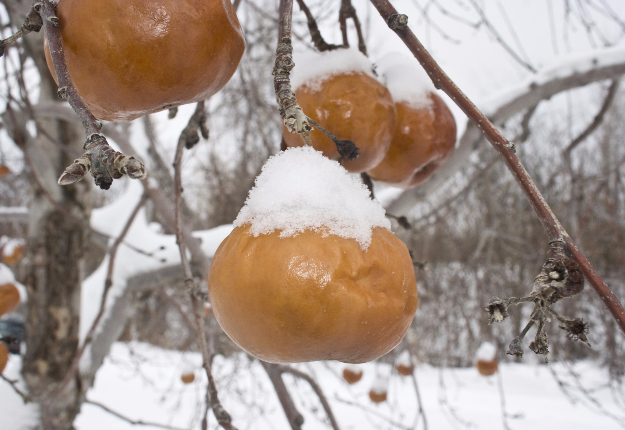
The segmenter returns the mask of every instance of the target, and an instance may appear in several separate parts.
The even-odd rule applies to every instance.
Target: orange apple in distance
[[[496,373],[498,369],[498,361],[495,359],[487,361],[485,360],[477,360],[476,367],[481,376],[490,376]]]
[[[363,373],[362,369],[358,368],[353,365],[348,365],[343,369],[342,374],[343,378],[348,384],[352,385],[361,380]]]
[[[221,89],[233,75],[244,52],[245,42],[238,20],[231,2],[223,0],[60,0],[57,6],[64,55],[71,78],[79,94],[97,118],[112,121],[128,121],[144,115],[188,103],[205,100]],[[52,76],[56,78],[46,41],[46,56]]]
[[[20,302],[20,295],[19,291],[16,286],[12,283],[7,283],[0,285],[0,316],[14,311],[18,306]]]
[[[7,363],[8,363],[9,351],[7,346],[4,342],[0,341],[0,373],[2,373],[6,367]]]
[[[359,51],[340,49],[312,57],[321,64],[315,64],[312,68],[318,71],[319,75],[311,73],[301,83],[297,77],[298,67],[308,68],[309,58],[301,64],[296,61],[293,84],[297,100],[304,113],[340,139],[351,140],[359,149],[359,156],[354,160],[342,160],[341,163],[349,172],[358,173],[371,169],[383,159],[389,149],[395,126],[395,107],[388,89],[370,74],[371,64]],[[339,160],[340,156],[333,141],[319,130],[315,129],[311,133],[312,146],[330,159]],[[304,146],[304,140],[296,133],[290,133],[283,126],[283,138],[288,147]],[[342,64],[347,64],[344,69],[340,68]]]
[[[181,374],[181,380],[184,384],[188,384],[192,383],[195,379],[195,375],[193,371],[185,371],[185,372]]]
[[[389,54],[380,60],[380,70],[394,99],[397,113],[397,119],[390,148],[384,159],[375,167],[366,172],[371,178],[399,187],[410,188],[425,182],[451,154],[455,148],[456,136],[456,124],[453,115],[443,100],[435,93],[435,89],[430,79],[414,58],[410,59],[397,54]]]
[[[390,224],[378,202],[370,199],[368,191],[359,179],[311,147],[286,149],[267,161],[234,224],[235,228],[220,245],[213,258],[208,278],[209,294],[215,317],[228,336],[249,354],[267,362],[284,363],[324,360],[336,360],[352,363],[366,362],[384,355],[401,341],[413,318],[418,302],[414,269],[407,247],[389,230]]]
[[[371,401],[375,403],[381,403],[387,400],[387,388],[388,380],[381,376],[377,376],[374,380],[371,388],[368,394]]]

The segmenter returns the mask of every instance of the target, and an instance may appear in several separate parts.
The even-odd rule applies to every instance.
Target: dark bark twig
[[[328,401],[321,388],[317,382],[309,375],[301,371],[290,366],[283,365],[279,365],[279,370],[283,373],[288,373],[298,378],[305,380],[311,387],[319,399],[326,414],[327,415],[333,430],[339,430],[339,427],[335,417]]]
[[[0,56],[4,55],[5,49],[7,46],[15,42],[23,36],[31,32],[39,32],[43,26],[43,22],[41,17],[34,7],[31,8],[22,27],[15,33],[7,38],[0,41]]]
[[[121,232],[112,245],[109,251],[109,262],[103,291],[100,303],[100,307],[93,322],[90,327],[84,340],[78,349],[63,379],[59,385],[51,395],[49,400],[53,401],[68,385],[77,372],[80,361],[87,347],[93,339],[97,328],[105,312],[108,294],[113,283],[113,275],[116,255],[119,247],[130,228],[140,210],[143,206],[146,200],[145,193],[138,202],[123,228]]]
[[[402,40],[421,64],[432,80],[436,88],[442,89],[453,100],[484,134],[488,140],[503,158],[508,168],[525,193],[547,233],[549,241],[563,241],[569,254],[579,265],[583,273],[614,317],[622,331],[625,332],[625,310],[619,300],[596,272],[585,256],[577,247],[551,209],[527,172],[514,153],[514,145],[506,139],[490,121],[464,94],[446,74],[427,51],[407,25],[408,19],[407,15],[400,15],[394,7],[388,0],[371,0],[374,6],[389,26]]]
[[[347,20],[352,19],[357,32],[358,42],[358,48],[365,56],[368,55],[359,19],[353,6],[350,0],[342,0],[339,15],[339,22],[343,40],[343,47],[349,47],[349,43],[347,35]]]
[[[596,130],[602,122],[609,108],[612,104],[619,86],[619,79],[613,79],[606,96],[599,111],[591,122],[584,131],[579,134],[567,147],[563,152],[563,156],[566,160],[570,160],[570,155],[573,150]]]
[[[292,90],[290,82],[290,72],[295,65],[292,56],[292,45],[291,38],[292,16],[293,4],[292,0],[280,0],[280,14],[279,37],[274,68],[272,72],[274,76],[274,88],[281,116],[288,131],[293,133],[298,132],[308,147],[311,146],[310,133],[312,129],[306,116],[297,102],[295,95]]]
[[[29,396],[17,387],[17,381],[11,380],[7,378],[1,373],[0,374],[0,378],[9,384],[16,393],[17,394],[21,397],[24,404],[30,403],[32,400]]]
[[[281,373],[280,366],[275,364],[260,361],[268,376],[273,386],[292,430],[301,430],[304,422],[304,418],[300,412],[298,411],[282,378]]]
[[[315,19],[310,10],[305,3],[304,0],[297,0],[298,4],[300,8],[305,14],[307,18],[307,24],[311,37],[313,43],[315,47],[319,52],[335,50],[336,49],[344,48],[344,45],[340,45],[330,44],[325,41],[321,34]]]
[[[210,353],[207,344],[203,314],[203,303],[206,298],[206,293],[202,291],[198,281],[193,278],[190,263],[187,256],[186,237],[183,227],[182,212],[182,157],[186,141],[183,135],[179,139],[175,155],[174,162],[175,218],[175,227],[176,241],[179,247],[185,284],[189,288],[196,328],[203,360],[203,367],[208,378],[207,395],[207,406],[211,408],[218,423],[226,430],[237,430],[232,424],[230,414],[224,409],[219,400],[217,388],[212,374]],[[203,429],[207,428],[206,416],[202,423]]]
[[[114,179],[127,175],[133,179],[143,179],[146,175],[145,167],[139,160],[116,151],[109,145],[106,139],[99,131],[101,124],[90,111],[78,93],[70,77],[65,61],[59,27],[60,23],[55,10],[55,5],[49,0],[43,0],[34,2],[34,9],[40,13],[48,43],[50,53],[59,85],[58,95],[62,98],[67,99],[84,126],[86,132],[85,153],[66,168],[57,182],[61,185],[68,185],[83,179],[87,172],[91,171],[96,185],[103,189],[109,189]]]

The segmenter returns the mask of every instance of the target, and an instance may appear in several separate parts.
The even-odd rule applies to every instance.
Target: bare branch
[[[58,181],[59,185],[68,185],[80,180],[86,175],[87,171],[91,171],[97,186],[103,189],[109,189],[114,179],[117,179],[126,174],[133,179],[143,179],[146,175],[145,168],[141,162],[133,157],[129,157],[112,149],[106,139],[99,131],[101,124],[93,115],[78,93],[70,77],[65,61],[59,27],[60,23],[55,10],[55,5],[49,0],[36,1],[33,7],[41,14],[52,60],[59,85],[58,95],[62,98],[67,99],[81,121],[85,129],[87,138],[84,148],[86,152],[64,171]]]
[[[509,170],[525,193],[543,226],[550,242],[562,240],[565,244],[568,252],[580,266],[582,271],[597,293],[604,302],[618,323],[622,331],[625,332],[625,310],[619,300],[601,278],[596,273],[584,255],[576,246],[535,185],[533,181],[519,160],[514,153],[514,145],[507,140],[491,122],[464,94],[446,74],[440,67],[417,38],[407,26],[407,17],[398,13],[388,0],[372,0],[373,4],[388,24],[402,40],[425,69],[436,87],[445,91],[482,132],[503,158]]]
[[[41,17],[34,7],[31,8],[22,27],[15,33],[6,39],[0,40],[0,56],[4,55],[5,49],[8,45],[12,44],[23,36],[33,31],[38,33],[43,25],[43,22]]]
[[[25,393],[17,387],[17,381],[11,380],[7,378],[1,373],[0,374],[0,378],[9,384],[16,393],[17,394],[21,397],[25,405],[33,400]]]
[[[593,133],[602,122],[610,106],[611,106],[617,92],[619,85],[619,79],[613,79],[606,96],[599,111],[587,128],[574,139],[563,152],[563,157],[568,160],[572,151],[582,142]]]
[[[224,409],[219,400],[216,385],[212,374],[210,353],[207,345],[203,314],[203,303],[206,299],[207,293],[202,292],[198,281],[193,279],[190,263],[187,257],[186,244],[186,236],[182,226],[182,178],[181,165],[183,152],[186,142],[184,133],[179,139],[174,160],[175,218],[175,225],[176,241],[179,247],[185,283],[189,287],[196,328],[203,360],[203,365],[208,379],[207,396],[207,401],[218,423],[226,430],[237,430],[232,424],[230,414]],[[207,427],[206,416],[201,426]]]
[[[318,27],[315,19],[310,10],[304,2],[303,0],[297,0],[298,4],[300,8],[305,14],[307,18],[307,24],[313,43],[315,47],[319,52],[328,51],[337,49],[345,47],[342,45],[328,44],[323,38]]]
[[[260,361],[270,379],[290,425],[293,430],[301,430],[305,419],[297,409],[285,385],[281,375],[280,365]]]
[[[166,425],[148,421],[138,420],[133,420],[121,414],[98,402],[86,399],[84,402],[91,405],[96,406],[113,415],[133,425],[140,425],[145,426],[156,427],[169,430],[186,430],[182,428]]]
[[[280,365],[279,370],[284,373],[289,373],[298,378],[305,380],[311,387],[315,393],[318,397],[326,414],[327,415],[331,425],[334,430],[339,430],[338,424],[331,409],[330,405],[321,388],[317,382],[309,375],[301,371],[290,366]]]

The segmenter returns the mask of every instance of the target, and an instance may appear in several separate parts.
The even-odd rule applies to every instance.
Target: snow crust
[[[428,95],[436,91],[432,81],[416,59],[404,55],[399,53],[394,52],[385,55],[376,61],[377,69],[395,102],[403,102],[415,109],[429,108],[432,103]]]
[[[476,353],[476,359],[480,361],[492,361],[496,358],[496,354],[497,350],[495,345],[490,342],[483,342],[477,350]]]
[[[320,52],[304,51],[294,52],[293,56],[295,62],[295,66],[291,73],[291,85],[294,90],[304,84],[310,87],[314,91],[319,91],[321,82],[333,76],[340,74],[363,73],[375,79],[377,79],[373,71],[373,66],[368,58],[355,48],[351,47],[346,49],[339,49],[331,51]]]
[[[251,223],[251,233],[255,236],[280,231],[280,237],[290,237],[306,230],[311,230],[356,240],[364,251],[371,243],[372,228],[379,227],[390,229],[391,225],[379,203],[370,199],[368,190],[359,177],[350,175],[340,164],[325,157],[319,152],[310,147],[289,148],[270,158],[265,165],[237,218],[234,223],[235,227]]]

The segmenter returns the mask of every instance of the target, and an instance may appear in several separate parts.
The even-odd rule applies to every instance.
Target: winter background
[[[625,340],[589,286],[575,304],[561,304],[566,314],[590,321],[592,350],[567,340],[553,324],[550,363],[528,351],[520,361],[505,356],[506,346],[524,325],[530,309],[518,308],[501,326],[487,326],[483,307],[491,296],[505,297],[527,293],[544,257],[545,239],[531,211],[490,148],[483,143],[445,177],[419,195],[376,184],[376,197],[394,215],[405,215],[412,226],[408,231],[395,222],[392,226],[426,268],[417,270],[421,305],[405,342],[381,361],[360,365],[364,378],[350,386],[340,376],[345,365],[334,361],[293,365],[316,379],[329,402],[341,429],[625,429]],[[488,116],[535,84],[586,72],[601,65],[625,64],[625,3],[621,0],[403,0],[392,3],[410,18],[410,26],[450,77]],[[618,93],[601,127],[575,151],[568,171],[561,159],[562,150],[595,118],[611,82],[599,82],[561,93],[540,103],[531,117],[531,136],[519,145],[519,153],[557,213],[621,300],[624,296],[624,189],[620,178],[624,172],[622,90]],[[248,45],[242,64],[228,86],[208,102],[210,137],[184,154],[184,195],[196,216],[193,226],[209,258],[226,235],[264,161],[280,147],[280,122],[272,92],[271,73],[276,36],[277,2],[243,0],[238,12]],[[198,429],[204,414],[206,381],[196,347],[178,339],[184,325],[177,313],[153,308],[162,303],[146,292],[144,298],[133,296],[134,310],[123,313],[128,322],[108,353],[89,347],[80,367],[87,370],[98,353],[105,356],[74,425],[79,430],[157,428]],[[290,427],[262,365],[241,352],[230,351],[214,358],[214,371],[222,403],[239,429],[282,429]],[[148,206],[139,212],[117,254],[114,275],[101,330],[106,330],[136,276],[155,273],[181,263],[174,235],[166,234]],[[90,226],[113,237],[118,236],[143,192],[139,183],[121,179],[106,193],[93,190],[98,207],[92,211]],[[411,55],[368,2],[354,1],[364,32],[370,59],[375,62],[392,52]],[[0,430],[30,429],[38,425],[38,405],[24,404],[11,385],[0,379]],[[178,138],[195,106],[182,106],[173,120],[164,112],[151,115],[150,122],[161,158],[170,166]],[[83,340],[99,308],[109,257],[103,255],[82,283],[80,336]],[[306,382],[286,374],[284,380],[305,420],[304,429],[330,428],[318,398]],[[308,2],[327,42],[339,43],[338,1]],[[1,186],[3,211],[28,214],[27,185],[16,179]],[[473,365],[478,346],[488,340],[498,345],[499,371],[491,377],[480,376]],[[123,130],[139,155],[151,167],[149,126],[140,118]],[[24,167],[23,155],[3,128],[0,132],[0,155],[17,179]],[[293,29],[296,50],[311,49],[304,16],[295,4]],[[393,366],[400,348],[413,351],[414,377],[401,377]],[[11,355],[4,376],[24,391],[20,356]],[[376,378],[385,382],[389,399],[380,405],[369,402],[368,393]],[[531,104],[505,123],[504,132],[511,138],[521,135],[523,116]],[[38,76],[32,65],[25,70],[25,81],[34,102],[38,99]],[[142,314],[161,319],[167,330],[158,335],[148,333]],[[457,120],[459,139],[468,127],[465,115],[442,94]],[[0,90],[4,95],[17,85],[6,67]],[[0,282],[14,281],[14,271],[3,265]],[[194,372],[195,382],[184,385],[179,378],[183,372]],[[2,240],[23,243],[16,229]],[[160,286],[175,300],[175,286]],[[7,318],[23,317],[23,306]],[[613,191],[605,200],[597,200],[607,188]],[[350,43],[357,44],[350,22]],[[10,51],[5,62],[18,62]],[[209,413],[209,428],[218,427]],[[584,200],[570,198],[579,190]]]

